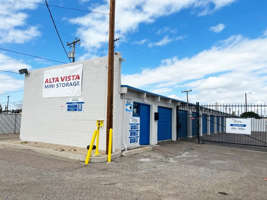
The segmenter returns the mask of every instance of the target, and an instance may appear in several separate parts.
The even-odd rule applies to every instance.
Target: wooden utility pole
[[[67,47],[68,46],[72,48],[72,50],[68,56],[69,56],[70,59],[71,57],[73,64],[75,61],[75,50],[76,44],[80,43],[80,39],[75,39],[73,42],[69,43],[67,43]]]
[[[106,133],[106,153],[108,153],[108,152],[109,132],[112,127],[113,129],[113,102],[114,78],[114,45],[115,25],[115,0],[110,0],[110,4],[109,23],[109,43],[108,62],[108,78],[107,105],[107,114]]]

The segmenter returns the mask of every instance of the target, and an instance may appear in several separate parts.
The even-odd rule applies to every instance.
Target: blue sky
[[[250,103],[266,103],[267,85],[267,1],[263,0],[253,1],[247,0],[122,0],[117,0],[116,35],[120,40],[116,45],[116,51],[120,52],[125,60],[122,67],[123,83],[168,96],[185,100],[184,94],[180,91],[189,88],[193,90],[190,96],[192,102],[199,101],[203,103],[243,103],[244,93],[249,92],[248,99]],[[0,9],[0,48],[10,49],[67,62],[66,56],[59,42],[45,6],[43,0],[6,0]],[[108,0],[48,0],[54,17],[64,42],[71,41],[76,37],[81,38],[81,44],[77,51],[77,58],[80,60],[107,55],[108,5]],[[0,103],[4,103],[8,94],[14,107],[21,104],[23,97],[23,77],[9,73],[0,73]],[[50,66],[58,63],[18,55],[0,50],[0,70],[7,70],[16,71],[23,66],[34,69]],[[83,9],[89,12],[79,12],[55,7],[53,5]]]

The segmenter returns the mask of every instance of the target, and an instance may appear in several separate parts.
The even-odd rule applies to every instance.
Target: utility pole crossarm
[[[76,48],[76,44],[79,44],[80,43],[80,39],[75,39],[74,41],[69,43],[68,41],[67,46],[71,47],[72,49],[72,51],[70,53],[69,58],[71,58],[73,63],[75,62],[75,58]]]
[[[187,99],[187,104],[189,104],[189,92],[192,92],[191,88],[190,90],[186,90],[182,91],[182,93],[186,93]]]

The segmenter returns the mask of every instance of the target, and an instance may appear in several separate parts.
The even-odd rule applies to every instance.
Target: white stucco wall
[[[85,147],[89,144],[92,134],[96,127],[96,120],[104,120],[104,127],[101,131],[100,136],[100,150],[105,150],[106,146],[106,113],[107,91],[107,57],[104,57],[85,61],[41,69],[31,71],[29,76],[25,76],[23,109],[22,116],[20,139],[24,141],[37,141],[58,144]],[[83,64],[82,94],[79,98],[74,97],[44,98],[42,96],[43,77],[44,71],[57,68],[70,67],[77,64]],[[120,86],[121,82],[120,78],[121,68],[120,70],[121,57],[117,55],[115,56],[114,83],[114,125],[113,150],[120,149],[121,144],[119,126],[120,116],[119,114],[121,105],[120,94]],[[78,99],[83,101],[84,103],[82,112],[67,112],[66,103],[71,99]]]

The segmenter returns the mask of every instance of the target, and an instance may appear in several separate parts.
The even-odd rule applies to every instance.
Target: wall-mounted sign
[[[70,112],[81,112],[83,110],[83,106],[84,102],[69,102],[65,103],[67,104],[67,111]]]
[[[138,117],[132,117],[130,118],[129,129],[129,142],[130,144],[134,144],[139,143],[140,129],[140,118]]]
[[[247,135],[251,135],[251,119],[234,118],[227,118],[226,121],[226,133],[243,134]]]
[[[82,76],[83,65],[79,64],[71,67],[67,67],[49,70],[44,72],[43,87],[43,97],[64,97],[81,96],[81,92]]]

